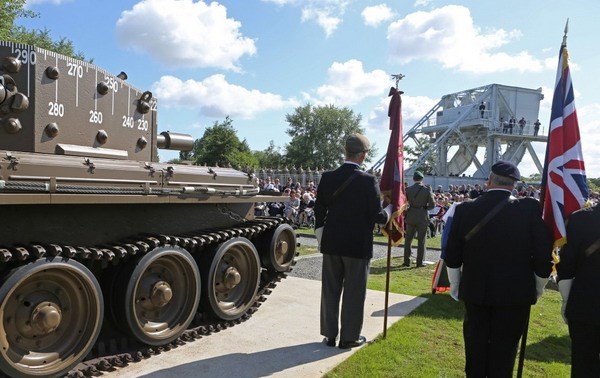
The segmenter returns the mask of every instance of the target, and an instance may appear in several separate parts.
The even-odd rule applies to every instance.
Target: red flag
[[[406,208],[406,198],[404,185],[403,158],[403,140],[401,106],[401,93],[397,89],[392,87],[389,93],[391,97],[388,113],[390,120],[390,126],[391,134],[383,170],[380,182],[380,190],[384,197],[386,203],[391,203],[393,206],[391,220],[390,224],[383,230],[384,235],[389,236],[391,240],[392,245],[397,246],[402,240],[404,233],[404,220],[402,215]]]
[[[574,99],[574,94],[569,67],[565,28],[565,35],[560,49],[557,75],[551,110],[551,117],[546,152],[540,199],[543,210],[543,218],[553,233],[554,249],[560,249],[566,242],[565,222],[569,215],[584,206],[589,196],[577,116]]]

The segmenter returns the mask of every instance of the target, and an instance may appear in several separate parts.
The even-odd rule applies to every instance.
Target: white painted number
[[[103,120],[103,117],[102,112],[90,110],[89,112],[90,114],[89,122],[92,123],[101,124]]]
[[[106,76],[104,80],[110,90],[111,88],[115,94],[118,90],[118,81],[113,77]]]
[[[129,117],[124,115],[123,117],[123,121],[122,126],[128,128],[133,128],[134,126],[134,119],[133,117]]]
[[[138,119],[137,122],[138,126],[137,127],[138,130],[147,131],[148,129],[148,121],[142,119]]]
[[[79,78],[82,78],[83,74],[83,67],[80,65],[73,63],[69,62],[67,63],[68,69],[68,75],[71,76],[75,76]]]
[[[36,63],[36,55],[35,51],[29,51],[26,49],[14,49],[17,54],[17,59],[19,60],[24,64],[29,64],[35,65]]]
[[[49,107],[48,114],[52,116],[63,117],[65,112],[65,109],[63,104],[53,102],[49,102],[48,105]]]

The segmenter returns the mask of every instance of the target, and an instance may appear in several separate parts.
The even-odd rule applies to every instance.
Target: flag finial
[[[569,19],[567,18],[566,24],[564,30],[564,35],[563,37],[562,46],[566,47],[567,43],[567,39],[568,27]]]
[[[395,85],[396,89],[398,89],[398,85],[400,80],[406,76],[402,74],[395,74],[391,75],[394,80],[395,78]]]

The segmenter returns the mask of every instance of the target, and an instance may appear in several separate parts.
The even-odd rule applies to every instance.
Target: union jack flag
[[[574,94],[569,65],[569,57],[566,42],[567,26],[560,50],[557,74],[551,110],[551,117],[548,137],[540,198],[543,210],[543,218],[553,232],[554,250],[560,249],[566,242],[565,221],[570,214],[584,206],[589,196],[577,116],[574,99]]]

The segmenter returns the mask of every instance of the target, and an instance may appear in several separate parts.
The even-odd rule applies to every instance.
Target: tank
[[[0,42],[0,371],[10,377],[42,377],[91,375],[176,346],[247,319],[294,264],[297,242],[294,229],[282,218],[254,216],[254,203],[281,201],[281,197],[261,193],[256,176],[235,169],[159,163],[157,149],[191,150],[194,141],[190,135],[157,130],[158,102],[150,91],[140,91],[128,83],[126,73],[113,75],[92,64],[32,46]]]

